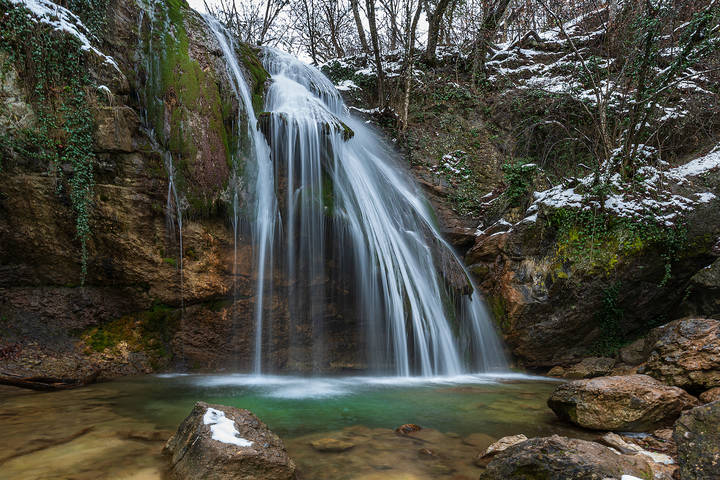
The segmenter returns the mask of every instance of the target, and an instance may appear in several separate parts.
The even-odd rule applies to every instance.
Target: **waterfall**
[[[272,265],[273,253],[273,242],[277,217],[277,207],[274,189],[274,176],[268,146],[258,128],[251,95],[238,61],[235,40],[213,16],[205,15],[205,21],[215,36],[224,56],[233,91],[245,110],[239,114],[247,116],[247,138],[250,145],[239,148],[248,152],[251,159],[248,165],[248,177],[254,177],[253,189],[250,196],[253,202],[251,220],[257,279],[256,285],[254,361],[253,368],[255,373],[260,374],[262,370],[262,344],[265,296],[270,290],[266,277]],[[237,241],[238,191],[233,192],[233,211],[235,227],[235,245]],[[237,182],[233,182],[233,188],[237,188]]]
[[[266,342],[264,301],[271,295],[273,270],[278,269],[286,280],[290,351],[298,325],[309,325],[312,331],[312,364],[320,371],[327,362],[324,340],[328,301],[338,296],[330,287],[349,277],[352,310],[363,326],[369,366],[379,372],[401,375],[455,375],[467,372],[506,368],[502,349],[477,290],[464,267],[437,230],[429,206],[400,165],[395,163],[393,153],[367,125],[350,115],[334,85],[317,70],[286,54],[266,47],[262,52],[263,63],[271,78],[263,114],[256,117],[232,36],[213,17],[205,17],[220,46],[237,96],[244,106],[252,155],[246,173],[250,185],[252,237],[257,276],[255,313],[254,372],[263,372],[263,346]],[[440,257],[446,258],[463,279],[465,290],[459,293],[443,277]]]

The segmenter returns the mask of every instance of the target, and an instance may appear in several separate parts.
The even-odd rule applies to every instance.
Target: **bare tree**
[[[472,77],[476,82],[479,78],[480,71],[485,76],[485,63],[488,50],[492,42],[496,35],[502,19],[507,10],[511,0],[494,0],[488,7],[477,34],[473,48]]]
[[[380,46],[379,36],[376,19],[375,7],[375,0],[365,0],[370,32],[371,40],[376,67],[377,79],[377,84],[378,106],[382,110],[385,106],[384,76]]]
[[[658,101],[680,82],[706,74],[718,69],[694,70],[698,62],[720,48],[720,11],[715,0],[693,14],[677,28],[672,28],[673,0],[638,0],[627,3],[615,13],[604,4],[597,4],[595,14],[606,17],[601,27],[606,51],[611,46],[614,38],[620,38],[615,55],[600,64],[590,50],[578,44],[577,39],[570,35],[561,18],[545,0],[537,0],[549,17],[553,19],[559,32],[568,45],[579,66],[578,77],[591,88],[593,102],[578,102],[592,121],[595,136],[599,141],[598,166],[602,165],[605,176],[617,169],[628,177],[636,172],[638,152],[641,146],[648,143],[656,132],[652,133],[660,109]],[[671,58],[662,59],[661,50],[675,52]],[[672,34],[666,33],[669,27]]]
[[[430,0],[425,0],[425,7],[428,24],[427,43],[424,57],[426,62],[430,64],[434,63],[436,59],[436,51],[440,32],[443,19],[448,8],[455,0],[439,0],[434,4],[434,8],[431,9],[431,4]]]
[[[359,4],[359,0],[350,0],[351,7],[360,43],[361,49],[363,53],[370,53],[370,51],[365,34],[365,30],[361,18]]]
[[[400,0],[380,0],[380,5],[382,6],[384,23],[386,25],[385,29],[388,45],[390,51],[395,51],[399,43],[403,41],[402,38],[403,36],[398,25],[398,19],[400,15],[401,4]]]
[[[414,64],[414,48],[416,37],[417,26],[422,12],[423,6],[422,0],[406,0],[404,7],[404,11],[405,45],[403,73],[404,79],[404,94],[401,114],[400,119],[400,127],[401,131],[407,130],[410,99],[410,92],[412,84],[412,80]]]
[[[243,42],[261,45],[276,45],[281,41],[282,32],[273,32],[281,13],[289,4],[289,0],[246,0],[239,2],[232,0],[218,0],[210,5],[204,0],[205,9],[214,16],[230,30],[234,32]]]

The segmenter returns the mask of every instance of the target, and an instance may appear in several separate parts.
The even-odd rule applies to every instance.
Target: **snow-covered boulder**
[[[295,463],[290,459],[280,438],[276,435],[250,411],[231,407],[197,402],[189,415],[180,425],[177,431],[167,442],[164,452],[171,456],[170,477],[177,479],[191,479],[222,480],[239,478],[262,480],[289,480],[295,478]]]

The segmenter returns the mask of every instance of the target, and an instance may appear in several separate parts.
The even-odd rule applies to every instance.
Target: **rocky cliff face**
[[[632,249],[626,249],[614,242],[601,241],[591,245],[592,230],[576,225],[569,228],[557,222],[558,209],[541,207],[532,219],[491,226],[479,236],[465,258],[481,279],[489,302],[513,352],[524,365],[533,368],[545,368],[576,363],[585,356],[614,355],[618,348],[643,335],[651,328],[687,314],[716,315],[720,312],[709,298],[717,285],[697,284],[711,272],[713,263],[720,252],[717,246],[720,230],[717,200],[699,207],[685,218],[682,245],[676,253],[669,254],[663,242],[656,243],[650,235],[636,237]],[[719,178],[717,171],[707,174],[715,186]]]
[[[178,364],[190,368],[246,367],[250,361],[253,269],[250,243],[241,235],[238,242],[237,267],[233,269],[234,241],[224,196],[234,168],[242,168],[242,153],[237,150],[239,108],[217,42],[201,17],[180,1],[150,3],[143,8],[133,1],[111,0],[95,35],[76,25],[91,25],[91,20],[60,11],[90,43],[93,49],[83,50],[81,40],[43,21],[43,11],[29,11],[18,2],[4,0],[0,5],[3,32],[10,32],[0,50],[5,65],[1,89],[2,163],[0,177],[0,353],[5,371],[26,375],[83,375],[100,368],[103,376],[144,372]],[[76,146],[67,135],[69,99],[62,92],[74,88],[72,73],[88,77],[79,88],[88,110],[83,120],[92,126],[85,164],[73,161],[67,150]],[[262,93],[265,77],[253,49],[242,47],[250,87]],[[80,167],[90,167],[88,202],[78,202]],[[58,46],[73,47],[69,54],[84,71],[68,72]],[[90,233],[83,236],[78,227],[79,207],[86,208]],[[18,48],[23,41],[47,52],[41,60]],[[174,182],[180,198],[169,195],[168,159],[173,162]],[[37,73],[52,72],[53,76],[42,83]],[[178,218],[182,218],[182,253]]]

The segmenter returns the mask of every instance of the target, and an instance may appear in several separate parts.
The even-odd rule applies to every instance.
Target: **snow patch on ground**
[[[243,447],[249,447],[254,443],[239,436],[239,433],[235,427],[234,421],[226,417],[224,412],[209,407],[203,417],[203,423],[210,426],[212,435],[212,439],[223,443],[232,444]]]
[[[379,108],[367,109],[360,108],[352,106],[351,106],[347,108],[357,111],[362,113],[369,114],[376,114],[380,112]]]
[[[683,165],[672,169],[668,172],[670,176],[675,177],[682,178],[698,176],[706,173],[711,170],[720,168],[720,144],[708,154]]]
[[[544,191],[533,193],[534,201],[521,222],[534,222],[537,218],[538,207],[542,205],[556,209],[567,208],[591,211],[601,209],[620,217],[639,219],[651,216],[668,226],[672,226],[680,213],[692,210],[700,204],[706,204],[717,198],[716,194],[709,191],[692,193],[685,196],[670,192],[668,186],[672,184],[681,185],[689,182],[689,178],[703,175],[712,170],[720,169],[720,144],[708,154],[677,167],[666,170],[661,169],[667,162],[657,161],[658,167],[648,165],[640,168],[638,173],[643,191],[638,191],[622,180],[619,174],[601,180],[607,183],[613,193],[607,195],[603,204],[580,193],[589,190],[595,182],[594,174],[572,180],[572,186],[560,184]],[[651,158],[653,152],[641,145],[637,150]]]
[[[342,81],[336,85],[335,86],[338,91],[348,91],[360,89],[360,87],[351,80],[347,79]]]

